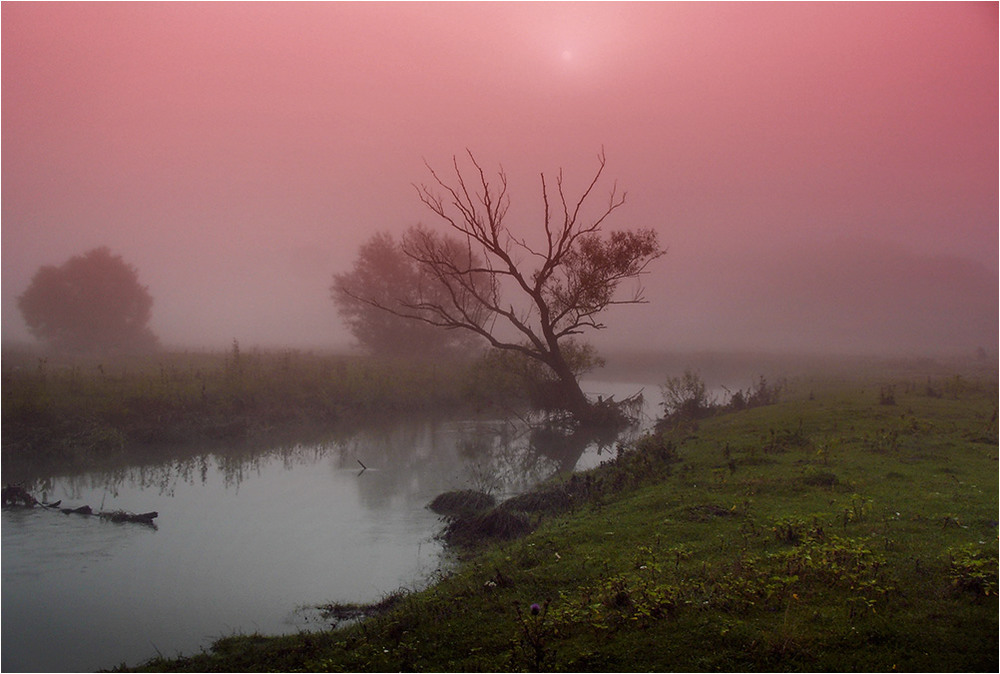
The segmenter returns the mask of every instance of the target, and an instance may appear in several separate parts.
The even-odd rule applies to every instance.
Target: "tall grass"
[[[490,397],[489,372],[470,361],[394,361],[299,351],[245,351],[235,341],[228,352],[171,352],[148,357],[120,357],[112,360],[93,357],[54,357],[28,351],[4,351],[2,379],[3,457],[5,467],[81,464],[118,457],[141,448],[178,446],[188,443],[249,442],[293,429],[341,427],[372,416],[414,413],[464,413],[484,410],[499,401]]]

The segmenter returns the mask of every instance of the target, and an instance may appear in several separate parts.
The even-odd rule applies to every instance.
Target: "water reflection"
[[[26,484],[37,497],[71,507],[87,504],[96,510],[159,511],[158,530],[47,511],[3,511],[3,670],[77,671],[111,667],[123,661],[134,665],[157,653],[196,652],[214,638],[234,632],[286,633],[319,626],[304,623],[297,608],[324,602],[375,602],[396,588],[420,586],[442,563],[439,519],[425,506],[441,492],[472,487],[502,497],[518,493],[557,472],[598,463],[621,435],[572,432],[523,419],[428,420],[423,418],[331,435],[320,441],[200,452],[73,475],[45,476]]]
[[[155,463],[127,464],[102,470],[72,475],[39,477],[29,483],[31,491],[47,502],[57,493],[68,501],[81,501],[87,493],[100,492],[105,498],[118,499],[123,488],[173,498],[179,485],[207,484],[210,474],[221,476],[224,488],[238,492],[245,482],[261,477],[267,467],[277,461],[286,471],[331,459],[335,470],[357,471],[363,505],[376,510],[392,500],[423,493],[443,483],[500,495],[516,494],[553,475],[594,466],[620,442],[628,442],[641,431],[637,425],[624,429],[574,429],[536,417],[532,418],[451,421],[425,420],[383,424],[315,443],[282,445],[264,448],[233,447]]]

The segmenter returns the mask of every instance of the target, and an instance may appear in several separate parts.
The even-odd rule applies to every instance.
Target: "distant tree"
[[[543,173],[541,177],[543,215],[535,243],[529,242],[523,229],[514,230],[504,222],[509,206],[506,174],[501,170],[493,184],[470,151],[472,168],[464,173],[453,157],[454,179],[449,183],[428,167],[440,193],[425,184],[417,187],[420,200],[459,237],[457,242],[420,227],[405,236],[401,249],[434,284],[436,291],[390,300],[372,293],[364,296],[366,303],[402,317],[450,330],[468,331],[481,337],[498,350],[514,352],[545,365],[551,373],[560,395],[549,395],[580,420],[590,420],[594,409],[581,389],[567,347],[584,330],[605,328],[598,316],[611,305],[644,303],[640,278],[650,262],[663,254],[652,229],[601,234],[605,220],[626,201],[613,187],[607,203],[588,219],[580,213],[604,171],[606,161],[602,150],[596,174],[576,202],[567,199],[560,170],[553,191]],[[618,288],[626,279],[636,282],[630,295],[618,297]]]
[[[427,301],[443,301],[442,290],[419,264],[405,253],[402,245],[388,232],[378,232],[362,245],[351,271],[334,275],[330,292],[338,310],[358,344],[368,352],[377,355],[415,357],[438,357],[468,352],[478,340],[472,333],[461,331],[443,332],[426,322],[410,320],[382,307],[401,312],[410,311],[409,307]],[[441,242],[456,258],[466,253],[453,242]]]
[[[42,266],[35,274],[28,288],[16,301],[31,333],[38,339],[56,348],[72,351],[142,351],[156,349],[159,341],[147,325],[150,319],[153,300],[147,288],[139,283],[137,270],[118,255],[113,255],[107,247],[99,247],[81,255],[73,257],[60,266]]]

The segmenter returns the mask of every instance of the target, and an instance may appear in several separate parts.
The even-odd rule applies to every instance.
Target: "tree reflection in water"
[[[178,484],[206,484],[219,476],[225,489],[238,491],[245,482],[263,477],[266,470],[280,464],[287,470],[302,466],[317,466],[327,460],[334,471],[358,471],[358,493],[364,507],[378,511],[399,499],[413,500],[448,489],[474,489],[501,497],[519,493],[553,475],[573,471],[586,453],[592,466],[617,443],[632,440],[638,431],[637,425],[622,429],[570,428],[538,417],[482,420],[402,420],[392,424],[378,424],[313,442],[217,447],[200,451],[189,449],[186,456],[122,464],[73,475],[47,476],[25,482],[43,500],[57,487],[66,500],[81,499],[85,493],[102,492],[114,499],[123,487],[173,498]]]

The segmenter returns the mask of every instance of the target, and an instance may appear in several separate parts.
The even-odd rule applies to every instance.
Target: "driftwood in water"
[[[152,525],[155,518],[158,517],[158,512],[154,511],[136,514],[121,510],[94,513],[90,506],[85,505],[75,509],[65,508],[60,509],[64,514],[94,515],[112,522],[119,523],[127,522],[148,524]]]
[[[62,508],[59,510],[65,514],[67,514],[93,515],[93,512],[90,506],[86,505],[74,509],[72,508]]]
[[[101,518],[114,522],[130,522],[148,524],[152,525],[155,518],[158,517],[158,512],[154,511],[137,514],[119,510],[115,511],[98,513]]]
[[[43,503],[37,500],[20,485],[7,485],[2,491],[3,507],[22,507],[31,508],[37,505],[45,508],[56,509],[65,514],[74,514],[86,516],[94,515],[112,522],[119,523],[129,522],[154,525],[153,520],[158,516],[158,512],[154,511],[136,514],[121,510],[95,513],[89,504],[75,508],[59,508],[62,500],[51,503]]]

